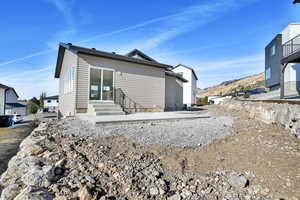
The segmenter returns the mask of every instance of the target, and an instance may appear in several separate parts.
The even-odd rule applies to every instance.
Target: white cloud
[[[58,88],[58,81],[54,79],[54,66],[49,66],[43,68],[24,72],[19,74],[0,77],[0,82],[11,87],[14,87],[21,99],[26,98],[24,99],[29,99],[42,93],[46,91],[48,95],[53,95],[57,94]]]
[[[209,23],[220,17],[225,13],[232,10],[256,1],[257,0],[239,0],[241,1],[233,0],[211,0],[211,1],[194,5],[186,8],[174,15],[170,16],[166,19],[161,21],[163,22],[158,25],[159,32],[150,37],[145,40],[143,39],[139,41],[133,43],[119,49],[120,52],[126,52],[134,48],[138,48],[143,50],[147,50],[155,48],[162,44],[164,42],[174,38],[182,34],[189,32],[193,30]]]
[[[50,3],[56,7],[58,11],[62,13],[66,21],[69,26],[74,26],[74,18],[72,12],[72,7],[73,1],[67,0],[45,0]]]
[[[254,66],[258,64],[264,66],[264,55],[260,54],[256,55],[253,55],[245,57],[232,59],[231,60],[215,61],[206,61],[198,63],[197,67],[194,69],[197,71],[208,71],[225,69],[229,69],[233,68],[240,67],[240,68],[245,65],[252,65]]]

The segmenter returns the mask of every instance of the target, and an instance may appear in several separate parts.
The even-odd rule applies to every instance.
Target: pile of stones
[[[21,144],[19,153],[10,160],[7,171],[2,174],[0,181],[0,200],[82,200],[147,199],[155,199],[178,200],[184,199],[225,200],[245,200],[272,199],[267,189],[257,185],[253,185],[251,181],[252,176],[231,171],[218,171],[203,175],[170,171],[164,167],[159,157],[150,151],[145,151],[137,144],[115,137],[96,138],[92,137],[81,137],[70,134],[65,134],[66,120],[52,120],[41,124]]]

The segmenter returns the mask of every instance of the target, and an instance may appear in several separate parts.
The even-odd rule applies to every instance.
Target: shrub
[[[245,93],[243,97],[246,98],[250,98],[250,94],[249,93]]]
[[[32,114],[36,114],[38,110],[37,106],[32,104],[30,104],[29,107],[29,112]]]

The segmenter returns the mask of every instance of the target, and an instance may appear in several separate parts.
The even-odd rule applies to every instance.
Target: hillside
[[[264,85],[264,73],[260,73],[252,76],[250,76],[243,78],[234,80],[226,81],[218,85],[203,89],[198,91],[197,97],[201,97],[219,95],[223,95],[231,93],[235,91],[239,91],[242,89],[248,90],[251,89],[262,88],[266,89]]]

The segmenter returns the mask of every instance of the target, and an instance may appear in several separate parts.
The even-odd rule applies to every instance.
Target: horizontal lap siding
[[[98,57],[79,54],[78,86],[77,103],[77,108],[87,108],[88,103],[89,91],[89,66],[106,68],[115,70],[115,87],[120,88],[133,100],[144,108],[157,108],[164,109],[165,103],[165,71],[166,70],[149,66],[138,64],[107,59]]]
[[[166,104],[165,106],[166,110],[179,110],[183,108],[183,84],[181,81],[174,77],[170,76],[166,76],[166,98],[165,102]]]
[[[77,85],[77,106],[76,104],[77,109],[87,109],[88,105],[89,95],[89,65],[82,56],[80,53],[78,56],[78,63],[77,80],[78,84]]]
[[[68,50],[65,50],[65,52],[60,75],[59,84],[59,109],[63,116],[75,115],[76,86],[76,77],[75,79],[73,87],[73,91],[65,94],[64,91],[64,78],[67,74],[68,70],[72,67],[78,68],[77,67],[77,59],[78,59],[77,55],[73,53]]]
[[[5,90],[6,89],[0,88],[0,115],[4,115],[4,109],[5,95]]]

